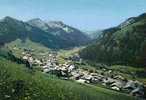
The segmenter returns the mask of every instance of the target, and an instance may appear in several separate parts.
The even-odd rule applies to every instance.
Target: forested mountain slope
[[[141,66],[145,66],[146,64],[146,15],[145,13],[137,17],[134,17],[130,18],[123,23],[116,27],[107,29],[103,31],[102,35],[97,39],[97,42],[91,45],[84,49],[80,52],[81,57],[85,59],[92,60],[103,63],[112,64],[121,64],[128,65]]]

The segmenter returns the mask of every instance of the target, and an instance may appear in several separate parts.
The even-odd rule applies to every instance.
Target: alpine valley
[[[146,98],[146,29],[146,12],[136,17],[132,17],[115,27],[110,28],[103,30],[90,32],[90,34],[79,30],[71,26],[65,24],[61,21],[44,21],[38,18],[35,18],[27,21],[23,21],[7,16],[0,20],[0,100],[145,100]]]

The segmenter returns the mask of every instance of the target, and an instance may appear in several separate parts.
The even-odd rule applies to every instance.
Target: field
[[[31,41],[28,39],[27,38],[25,42],[21,42],[23,41],[19,39],[16,40],[10,43],[5,44],[5,47],[9,48],[9,49],[14,52],[12,53],[16,55],[14,56],[21,57],[22,53],[23,51],[24,53],[24,49],[34,50],[33,51],[33,55],[38,56],[36,57],[40,57],[38,55],[40,52],[43,53],[52,51],[48,48],[38,43],[35,43]]]

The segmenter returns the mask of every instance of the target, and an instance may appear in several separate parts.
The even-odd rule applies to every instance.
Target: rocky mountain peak
[[[121,28],[125,27],[135,22],[136,20],[135,21],[136,17],[133,17],[129,18],[118,26]]]
[[[37,27],[45,31],[49,29],[49,27],[44,21],[39,18],[36,18],[29,20],[27,23],[35,27]]]
[[[41,25],[39,24],[44,25],[45,23],[45,22],[39,18],[36,18],[29,20],[28,23],[33,25],[34,24],[38,24]]]
[[[58,27],[59,28],[60,27],[61,28],[65,26],[67,26],[61,21],[49,21],[47,24],[51,27]]]
[[[121,28],[122,28],[132,24],[138,21],[145,20],[146,20],[146,13],[144,13],[142,14],[137,17],[133,17],[129,18],[118,26]]]

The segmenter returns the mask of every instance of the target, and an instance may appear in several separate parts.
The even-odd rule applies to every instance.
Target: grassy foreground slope
[[[68,81],[60,80],[55,77],[49,75],[45,75],[39,72],[31,71],[24,67],[26,66],[18,64],[7,60],[3,58],[0,58],[0,100],[134,100],[134,98],[132,97],[127,96],[123,94],[113,91],[98,87],[87,86]]]

